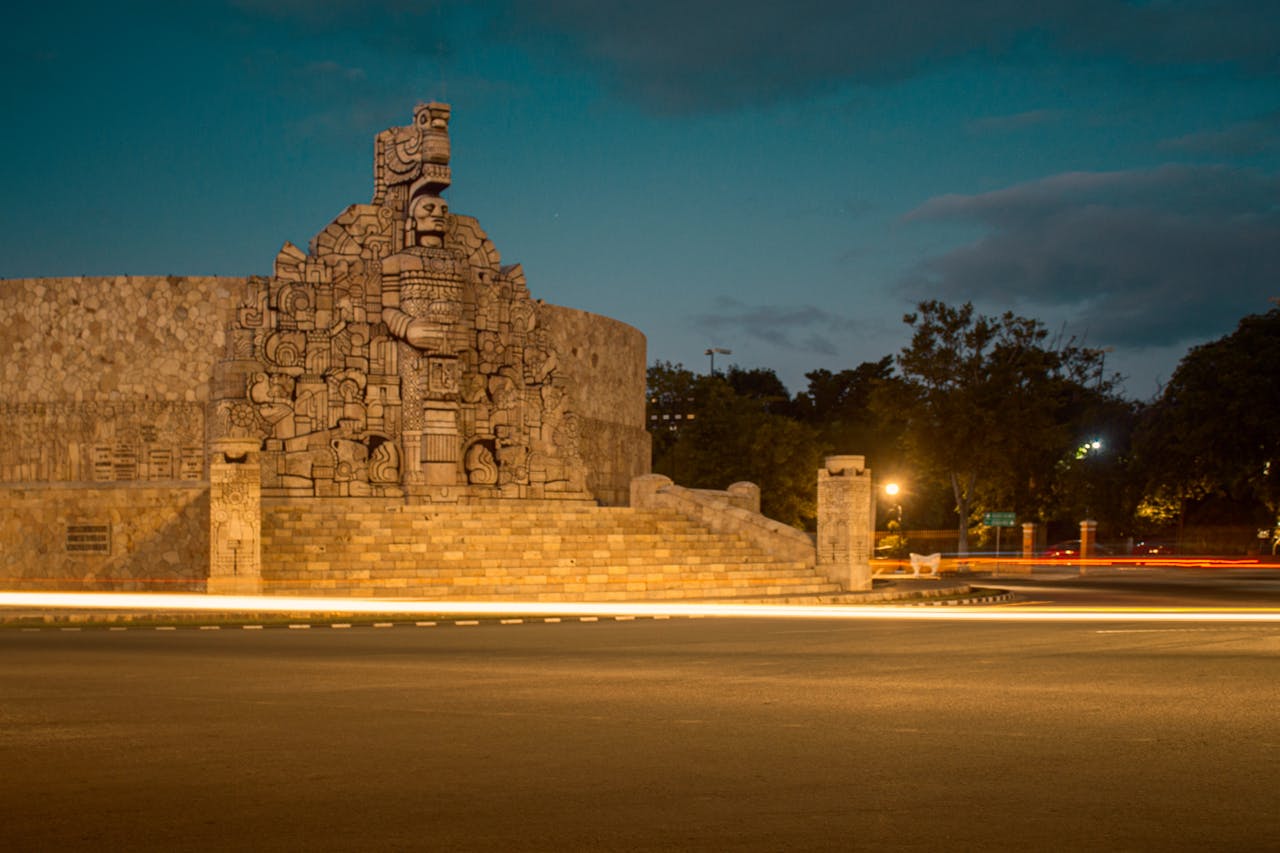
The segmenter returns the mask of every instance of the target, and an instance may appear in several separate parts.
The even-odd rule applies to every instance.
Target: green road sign
[[[985,526],[992,527],[1012,527],[1016,526],[1016,513],[1012,512],[989,512],[984,513],[983,522]]]

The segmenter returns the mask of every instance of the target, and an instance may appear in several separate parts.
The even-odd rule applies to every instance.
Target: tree
[[[1109,393],[1113,383],[1102,376],[1102,353],[1067,341],[1050,341],[1042,323],[1007,312],[999,317],[977,315],[970,303],[955,309],[939,301],[925,301],[903,320],[914,329],[911,343],[896,357],[900,375],[873,394],[873,407],[882,417],[901,421],[903,441],[912,459],[927,473],[949,484],[956,505],[960,553],[967,553],[970,516],[980,498],[990,506],[1038,516],[1049,503],[1056,464],[1073,445],[1071,412],[1091,382],[1096,393]]]
[[[856,423],[871,421],[870,398],[876,387],[893,374],[893,356],[886,356],[878,361],[861,363],[857,368],[842,370],[836,373],[822,368],[804,374],[809,383],[807,390],[796,395],[793,407],[798,418],[811,424]]]
[[[729,367],[724,377],[730,386],[738,396],[756,400],[762,404],[766,411],[781,415],[792,415],[789,391],[772,369],[764,368],[744,369],[735,364]]]
[[[736,392],[727,375],[695,375],[678,365],[658,362],[648,371],[650,430],[654,440],[653,471],[670,477],[679,484],[695,488],[723,489],[735,481],[751,481],[760,487],[763,514],[794,526],[812,526],[816,517],[816,473],[826,452],[814,429],[787,416],[770,412],[770,406],[790,400],[788,392],[772,371],[728,371],[745,378],[744,393]]]
[[[1187,501],[1217,494],[1266,507],[1269,523],[1280,521],[1280,384],[1280,307],[1259,315],[1246,316],[1229,336],[1192,348],[1179,364],[1166,388],[1144,417],[1136,441],[1153,490],[1170,493],[1184,510]]]
[[[1132,445],[1133,434],[1142,409],[1137,403],[1083,389],[1083,398],[1069,416],[1072,434],[1079,437],[1079,443],[1059,461],[1053,486],[1052,512],[1058,517],[1077,521],[1087,518],[1098,520],[1100,529],[1114,536],[1134,535],[1139,505],[1144,497],[1142,477],[1135,474],[1135,463]]]
[[[668,458],[679,439],[680,429],[690,420],[697,417],[699,378],[680,364],[658,361],[647,369],[646,418],[652,441],[653,469],[658,472],[661,463]]]

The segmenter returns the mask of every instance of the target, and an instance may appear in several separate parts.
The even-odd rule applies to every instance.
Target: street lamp
[[[884,488],[885,494],[895,501],[894,512],[895,510],[896,518],[900,529],[902,521],[902,507],[901,503],[897,501],[897,497],[900,491],[900,486],[895,482],[891,482],[886,484]]]
[[[906,543],[902,523],[903,512],[901,503],[899,501],[900,485],[895,482],[889,482],[884,485],[884,493],[894,503],[893,510],[895,517],[885,525],[889,535],[885,540],[891,556],[899,560],[905,555]]]
[[[731,355],[732,351],[726,348],[714,347],[705,350],[704,354],[710,357],[710,374],[715,375],[714,360],[716,354]]]

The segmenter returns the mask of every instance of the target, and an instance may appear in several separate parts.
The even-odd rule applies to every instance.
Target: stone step
[[[496,502],[489,504],[407,506],[392,500],[339,499],[298,503],[264,500],[262,535],[264,588],[268,593],[445,598],[564,600],[605,600],[738,597],[830,594],[839,590],[802,563],[776,559],[742,537],[718,534],[674,512],[603,508],[584,502]]]
[[[812,573],[800,563],[776,563],[750,568],[735,564],[710,564],[694,567],[684,564],[673,564],[627,567],[591,568],[569,566],[532,569],[524,566],[475,568],[469,567],[410,567],[389,565],[360,568],[335,566],[325,563],[309,563],[295,568],[274,568],[264,572],[264,577],[279,579],[335,578],[374,579],[393,577],[436,578],[514,578],[537,577],[546,578],[589,577],[630,579],[694,579],[778,577],[809,577]]]
[[[537,535],[551,532],[589,535],[628,534],[680,535],[705,532],[705,528],[688,521],[643,518],[631,519],[624,523],[554,519],[546,521],[532,520],[520,523],[507,520],[491,523],[470,519],[388,519],[364,518],[353,521],[341,521],[330,519],[283,519],[267,515],[263,518],[270,531],[284,533],[322,529],[338,534],[372,531],[419,535],[440,531],[483,534],[522,535]]]
[[[340,581],[321,580],[301,585],[265,583],[265,591],[270,594],[311,595],[339,595],[357,597],[408,597],[429,599],[455,597],[480,600],[505,597],[532,600],[563,600],[567,596],[578,596],[583,600],[622,600],[640,598],[735,598],[786,595],[830,595],[840,592],[838,585],[822,582],[786,584],[728,584],[721,582],[709,582],[700,584],[656,585],[637,583],[618,585],[575,583],[532,585],[503,584],[473,585],[388,583],[382,584],[352,584]]]

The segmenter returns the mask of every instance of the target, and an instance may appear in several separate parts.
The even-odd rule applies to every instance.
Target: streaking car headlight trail
[[[987,621],[1022,622],[1039,621],[1280,622],[1280,608],[1192,608],[1024,606],[1015,608],[974,606],[958,607],[739,604],[727,603],[618,603],[430,600],[181,594],[4,592],[0,594],[0,607],[28,609],[123,611],[239,614],[250,613],[370,614],[410,616],[441,615],[500,616],[670,616],[736,618]]]

